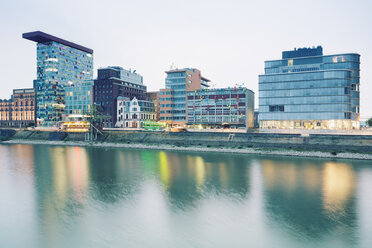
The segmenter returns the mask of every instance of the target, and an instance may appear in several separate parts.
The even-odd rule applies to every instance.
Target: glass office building
[[[93,79],[93,50],[39,31],[24,34],[22,38],[37,42],[37,79],[33,81],[36,95],[36,125],[48,127],[58,126],[65,111],[65,87],[78,83],[83,83],[87,80]]]
[[[323,56],[323,51],[321,46],[314,48],[302,48],[283,52],[280,60],[265,61],[265,75],[259,75],[259,122],[260,128],[290,129],[359,129],[360,113],[359,77],[360,59],[360,55],[353,53],[329,55]]]
[[[186,92],[191,91],[202,89],[209,87],[209,80],[201,76],[201,72],[197,69],[193,68],[185,68],[183,69],[178,69],[166,71],[167,76],[165,80],[165,89],[161,89],[159,94],[160,114],[160,121],[165,122],[172,126],[186,126],[186,119],[187,103]]]
[[[67,87],[65,87],[65,115],[82,114],[90,114],[93,108],[93,86],[94,84],[92,79],[88,81],[83,83],[77,83]]]

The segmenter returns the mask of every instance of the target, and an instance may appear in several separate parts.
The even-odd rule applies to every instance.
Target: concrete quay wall
[[[181,146],[202,146],[215,147],[238,148],[256,147],[259,148],[274,148],[295,149],[342,152],[342,151],[363,152],[372,152],[372,135],[365,135],[361,136],[355,135],[338,135],[316,134],[311,134],[307,136],[302,136],[299,134],[284,134],[262,133],[237,133],[233,134],[225,133],[187,132],[182,133],[162,132],[128,131],[119,132],[115,131],[110,131],[98,136],[97,142],[125,143],[128,144],[132,143],[145,144],[159,144]],[[8,138],[13,139],[50,140],[81,141],[85,141],[85,134],[81,133],[72,133],[52,132],[24,130],[22,131],[17,131]],[[4,132],[8,134],[13,132]]]

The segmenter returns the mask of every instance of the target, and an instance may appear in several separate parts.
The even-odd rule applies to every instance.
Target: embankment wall
[[[110,132],[105,132],[97,138],[96,142],[126,143],[127,144],[133,143],[154,144],[165,144],[179,146],[198,146],[238,148],[256,147],[259,148],[276,148],[295,149],[312,150],[336,152],[346,151],[359,152],[372,152],[372,135],[339,135],[311,134],[308,136],[302,136],[299,134],[283,134],[261,133],[237,133],[233,134],[225,133],[187,132],[182,133],[162,132],[128,131],[118,132],[112,131]],[[8,131],[2,131],[0,134],[8,135],[10,139],[52,140],[81,141],[85,141],[85,134],[81,133],[65,133],[23,130],[14,132]]]

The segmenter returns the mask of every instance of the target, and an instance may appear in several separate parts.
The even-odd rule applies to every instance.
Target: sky
[[[361,119],[372,117],[372,46],[371,13],[372,1],[364,0],[315,0],[311,1],[291,0],[263,0],[259,1],[239,0],[220,1],[216,0],[190,0],[186,1],[170,0],[147,1],[143,0],[73,0],[56,1],[52,0],[2,0],[0,4],[0,28],[1,32],[0,47],[0,72],[0,99],[9,99],[13,88],[32,88],[32,82],[36,77],[36,43],[21,38],[23,32],[42,31],[87,47],[94,50],[94,70],[107,66],[120,66],[127,69],[134,69],[143,76],[149,92],[165,87],[165,71],[170,69],[172,64],[178,68],[190,67],[199,69],[204,77],[208,78],[218,87],[225,87],[243,83],[256,93],[256,106],[258,106],[258,75],[264,73],[264,60],[281,59],[281,51],[322,45],[324,54],[357,53],[361,54]]]

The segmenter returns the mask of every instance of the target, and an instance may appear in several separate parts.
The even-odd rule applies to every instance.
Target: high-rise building
[[[265,75],[259,75],[259,122],[260,128],[303,129],[359,129],[360,111],[359,81],[360,55],[355,53],[323,55],[323,47],[319,46],[315,48],[302,48],[291,51],[283,51],[281,60],[275,60],[265,61]]]
[[[165,122],[172,126],[182,126],[186,125],[187,107],[187,92],[202,89],[209,87],[209,80],[201,76],[201,72],[197,69],[191,68],[186,68],[182,69],[177,69],[164,72],[167,74],[165,81],[165,89],[161,89],[159,94],[160,116],[160,121]]]
[[[216,128],[231,127],[247,129],[254,127],[254,92],[244,87],[236,87],[234,88],[229,88],[209,89],[190,91],[187,94],[187,124],[192,127],[199,126],[206,128]]]
[[[93,79],[93,50],[39,31],[24,33],[22,38],[37,42],[37,79],[33,81],[36,95],[36,122],[37,126],[48,126],[46,127],[58,126],[60,121],[62,120],[62,116],[65,112],[65,87],[78,83],[83,83],[89,80]]]
[[[104,127],[114,127],[117,121],[117,97],[122,96],[131,99],[135,97],[139,100],[146,100],[146,87],[143,83],[143,77],[134,71],[130,70],[126,70],[118,66],[114,66],[110,67],[98,69],[98,77],[94,81],[94,103],[101,106],[103,111],[103,114],[107,116],[111,116],[111,119],[105,120],[104,124],[103,122]]]

